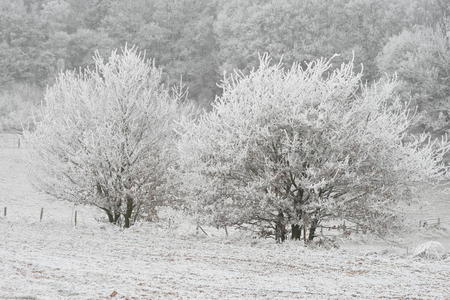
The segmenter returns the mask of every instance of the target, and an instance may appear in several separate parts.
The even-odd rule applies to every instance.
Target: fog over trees
[[[380,0],[299,1],[289,0],[273,1],[251,0],[246,1],[202,0],[23,0],[14,1],[0,0],[0,67],[2,71],[0,85],[7,86],[16,82],[34,84],[44,87],[53,81],[58,71],[91,65],[93,52],[97,49],[105,55],[127,43],[138,47],[156,60],[163,69],[166,83],[179,82],[181,76],[189,88],[191,98],[203,104],[209,104],[220,91],[215,84],[221,80],[223,71],[231,71],[236,68],[243,70],[253,68],[258,64],[257,54],[268,52],[276,61],[283,57],[284,63],[303,62],[339,54],[336,63],[350,60],[355,51],[355,68],[364,63],[364,79],[373,80],[382,77],[387,68],[377,63],[377,56],[382,55],[385,45],[405,38],[404,31],[419,31],[418,26],[438,31],[445,36],[448,32],[449,3],[444,0],[400,0],[396,1]],[[400,51],[400,57],[419,50],[420,42],[428,43],[429,37],[416,35],[416,41]],[[443,47],[435,38],[430,47]],[[393,65],[388,71],[401,71],[399,66]]]

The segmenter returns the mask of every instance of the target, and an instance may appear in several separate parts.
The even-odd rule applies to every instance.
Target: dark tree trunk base
[[[133,200],[131,197],[127,197],[127,204],[126,211],[124,215],[124,228],[129,228],[131,224],[130,223],[131,218],[133,209]]]
[[[115,212],[114,215],[114,222],[112,223],[117,224],[120,217],[120,213]]]
[[[101,209],[105,211],[106,215],[107,213],[108,220],[110,223],[117,224],[118,221],[120,217],[120,213],[112,211],[108,209],[104,208]]]
[[[315,232],[318,224],[318,220],[317,219],[313,219],[311,223],[310,229],[309,230],[308,241],[312,241],[313,240],[315,236]]]
[[[278,214],[278,216],[275,227],[275,239],[277,243],[281,243],[285,241],[286,239],[286,234],[287,232],[283,220],[284,222],[284,215],[282,211],[280,210]]]
[[[108,221],[111,223],[115,223],[114,218],[111,212],[110,211],[105,209],[106,210],[104,210],[108,217]]]
[[[301,226],[297,224],[293,224],[292,226],[291,224],[291,239],[296,240],[300,240],[301,238],[301,232],[302,228]]]

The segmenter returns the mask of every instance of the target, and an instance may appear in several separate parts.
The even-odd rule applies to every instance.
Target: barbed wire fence
[[[356,225],[346,224],[345,222],[341,222],[339,225],[327,226],[318,225],[319,232],[323,236],[333,236],[339,232],[345,235],[349,235],[353,233],[365,233],[366,230]],[[22,134],[18,133],[10,133],[0,132],[0,149],[21,149],[26,148]],[[434,217],[432,218],[418,218],[417,220],[418,228],[439,228],[444,225],[450,225],[450,216],[443,215],[445,216]],[[74,212],[72,217],[75,227],[77,220],[77,212]],[[4,207],[0,215],[6,217],[7,209],[8,208]],[[42,216],[40,218],[42,221]]]
[[[25,216],[23,216],[22,211],[16,206],[11,207],[7,206],[2,206],[0,209],[0,219],[9,220],[7,219],[17,220],[17,217],[22,218],[29,220],[38,222],[42,222],[50,217],[50,221],[54,220],[54,216],[48,216],[46,208],[42,207],[38,208],[37,206],[35,209],[35,213],[32,215],[28,214]],[[80,213],[78,209],[74,206],[71,211],[70,216],[67,216],[67,220],[73,227],[77,227],[80,222]]]

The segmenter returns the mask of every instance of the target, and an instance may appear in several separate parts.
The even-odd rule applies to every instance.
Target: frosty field
[[[106,298],[116,292],[118,298],[140,299],[173,298],[227,299],[250,298],[306,298],[407,299],[445,299],[449,294],[450,262],[428,262],[392,254],[379,255],[358,253],[342,250],[337,251],[309,250],[290,243],[280,246],[269,243],[230,243],[220,240],[155,236],[143,228],[135,228],[125,232],[108,228],[102,229],[96,226],[73,229],[69,225],[56,222],[22,224],[15,222],[1,221],[2,238],[1,257],[1,297],[35,297],[39,299],[95,299]]]
[[[0,299],[178,299],[383,299],[450,299],[450,260],[432,261],[415,258],[406,249],[379,242],[365,245],[347,240],[339,250],[310,249],[290,241],[279,246],[271,240],[256,240],[234,233],[227,239],[221,231],[207,230],[210,236],[196,235],[195,228],[168,229],[166,224],[139,224],[128,230],[119,229],[96,220],[103,215],[92,208],[78,207],[78,227],[73,226],[73,205],[54,201],[34,191],[27,179],[27,169],[23,162],[24,150],[0,148]],[[422,234],[406,240],[411,247],[426,239]],[[442,231],[432,237],[448,246],[446,232]],[[40,208],[44,208],[43,221],[39,222]],[[3,209],[8,206],[7,217],[3,217]]]

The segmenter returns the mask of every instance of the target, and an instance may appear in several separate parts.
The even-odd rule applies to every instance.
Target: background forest
[[[145,51],[164,71],[164,81],[169,84],[183,82],[189,89],[189,98],[206,107],[222,92],[217,86],[224,73],[237,68],[245,71],[257,66],[258,53],[268,52],[274,60],[282,60],[287,65],[295,61],[308,62],[320,57],[330,57],[335,54],[340,54],[334,65],[350,60],[354,54],[356,67],[364,66],[364,80],[371,82],[388,73],[396,72],[402,82],[401,91],[420,112],[416,128],[421,131],[426,130],[440,135],[448,129],[448,100],[450,93],[450,56],[449,27],[450,2],[443,0],[329,0],[325,1],[265,0],[79,0],[0,0],[0,128],[4,131],[19,130],[30,115],[32,106],[40,102],[46,85],[53,83],[55,76],[59,71],[92,65],[94,51],[98,49],[101,54],[107,56],[112,49],[119,48],[127,43]]]

